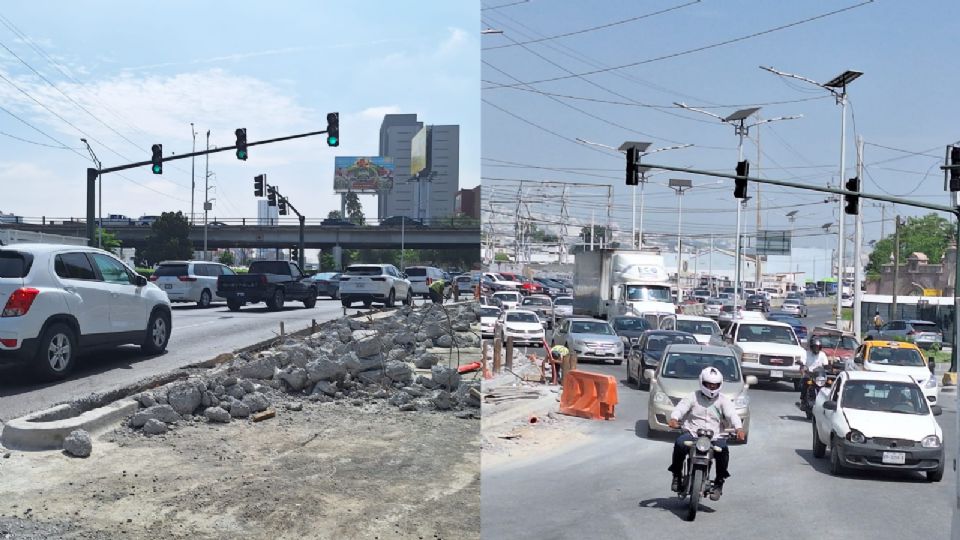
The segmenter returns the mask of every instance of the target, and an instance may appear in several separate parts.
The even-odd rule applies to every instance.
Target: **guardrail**
[[[470,218],[458,217],[435,218],[420,220],[394,217],[381,220],[371,219],[355,222],[350,220],[323,218],[306,218],[304,224],[317,226],[364,227],[389,227],[398,229],[402,226],[409,229],[428,228],[443,228],[464,229],[479,228],[481,220]],[[213,217],[207,220],[208,227],[243,226],[299,226],[299,221],[297,217],[284,216],[284,217],[266,219],[240,217],[224,218]],[[13,226],[19,224],[48,226],[71,225],[85,225],[85,219],[73,217],[42,216],[38,217],[2,216],[0,220],[0,226]],[[103,227],[148,227],[154,222],[155,218],[146,219],[142,218],[102,218]],[[194,220],[192,226],[203,226],[202,220]],[[95,220],[99,226],[101,220]]]

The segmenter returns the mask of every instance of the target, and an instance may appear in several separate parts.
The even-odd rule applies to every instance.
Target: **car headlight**
[[[921,446],[925,448],[940,448],[941,444],[940,438],[936,435],[930,435],[922,439]]]
[[[755,353],[743,353],[742,356],[742,361],[749,362],[758,362],[759,360],[759,354]]]
[[[748,395],[742,393],[737,396],[734,401],[735,408],[747,408],[749,405],[750,399]]]
[[[923,387],[926,389],[932,389],[937,388],[938,385],[937,380],[935,376],[931,376],[926,382]]]
[[[847,435],[847,439],[851,442],[859,444],[862,444],[866,442],[866,437],[860,432],[856,430],[851,430]]]
[[[654,395],[654,403],[659,404],[670,404],[669,397],[665,393],[661,391],[657,391]]]

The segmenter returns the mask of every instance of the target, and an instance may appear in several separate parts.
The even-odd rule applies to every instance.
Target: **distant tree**
[[[494,259],[495,262],[509,262],[510,259],[508,254],[501,252],[499,252],[495,254]]]
[[[235,258],[232,252],[228,250],[224,250],[226,251],[221,252],[218,258],[219,262],[224,265],[231,266],[235,264]]]
[[[328,213],[328,219],[342,219],[343,216],[339,210],[333,210]]]
[[[900,264],[905,263],[908,256],[914,252],[924,253],[932,264],[940,263],[944,252],[953,238],[953,225],[946,219],[934,213],[919,217],[909,217],[900,228]],[[867,270],[868,274],[879,274],[883,264],[888,264],[894,251],[894,245],[895,234],[891,234],[876,243],[870,255]]]
[[[102,249],[112,252],[119,255],[122,242],[116,238],[116,234],[104,229],[98,228],[95,238],[99,239],[102,233]]]
[[[193,252],[193,248],[189,238],[190,227],[188,220],[181,211],[175,212],[164,212],[151,226],[151,230],[146,239],[146,245],[141,256],[138,249],[138,254],[147,265],[151,266],[163,260],[180,259],[191,259]]]
[[[346,196],[346,211],[348,220],[358,225],[363,225],[365,221],[365,217],[363,211],[358,195],[354,192],[349,192]]]
[[[594,226],[596,239],[593,242],[598,243],[602,239],[606,242],[610,237],[609,232],[605,226]],[[591,227],[586,226],[581,228],[580,237],[583,241],[583,243],[587,244],[591,243]]]

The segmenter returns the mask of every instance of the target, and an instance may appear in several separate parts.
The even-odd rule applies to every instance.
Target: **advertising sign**
[[[757,254],[762,255],[790,255],[791,251],[791,235],[790,231],[762,230],[758,232],[757,245]]]
[[[410,175],[413,176],[417,175],[427,167],[427,134],[428,128],[425,126],[411,139],[411,148]]]
[[[351,192],[360,193],[375,193],[392,189],[394,176],[394,164],[392,158],[386,157],[351,157],[337,156],[335,160],[334,193],[341,193]]]

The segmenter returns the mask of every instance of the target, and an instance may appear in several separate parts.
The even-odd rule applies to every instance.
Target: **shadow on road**
[[[781,415],[777,417],[783,420],[798,421],[805,422],[809,423],[810,422],[805,415]]]
[[[849,469],[841,476],[846,479],[866,481],[881,482],[920,483],[926,483],[926,477],[920,473],[913,471],[853,470]],[[830,475],[829,468],[829,449],[825,458],[819,459],[814,457],[811,449],[795,449],[795,453],[809,463],[816,471],[826,475]]]
[[[686,499],[682,500],[675,496],[671,497],[655,498],[642,500],[638,503],[638,507],[645,508],[657,509],[671,512],[680,519],[686,521],[686,516],[688,504]],[[698,508],[698,512],[713,513],[717,511],[712,508],[708,507],[701,503]],[[668,487],[669,478],[664,476],[665,487]]]
[[[772,381],[759,381],[757,385],[751,386],[751,390],[760,390],[778,392],[799,392],[793,388],[792,384],[786,384],[782,382]]]

